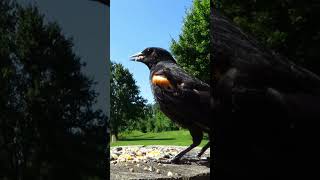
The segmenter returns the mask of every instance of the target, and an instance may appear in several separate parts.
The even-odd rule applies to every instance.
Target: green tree
[[[145,116],[135,123],[137,123],[136,127],[138,131],[139,130],[145,133],[146,132],[157,132],[168,131],[177,130],[179,129],[176,124],[172,121],[166,116],[161,112],[159,105],[155,103],[156,104],[149,104],[145,106],[144,111]]]
[[[156,104],[153,106],[154,118],[154,127],[153,131],[157,132],[168,131],[177,130],[179,129],[175,123],[162,113],[158,104]]]
[[[105,179],[106,140],[105,131],[105,122],[107,118],[101,111],[92,109],[98,95],[92,89],[94,82],[84,75],[81,70],[84,65],[73,52],[72,39],[67,39],[62,33],[58,24],[54,22],[44,23],[43,17],[36,7],[21,7],[9,0],[2,0],[0,4],[0,85],[0,102],[0,177],[10,179],[86,179],[94,177]]]
[[[235,22],[235,23],[247,33],[252,34],[260,42],[265,46],[271,49],[293,61],[320,75],[320,65],[318,49],[320,48],[320,24],[317,17],[320,15],[319,7],[319,3],[315,1],[299,1],[277,0],[270,1],[256,0],[251,0],[243,2],[227,0],[221,0],[219,1],[214,1],[214,6],[225,15]]]
[[[130,73],[128,69],[124,68],[122,64],[116,63],[111,63],[111,74],[112,74],[110,86],[111,86],[111,123],[110,121],[111,134],[115,136],[117,141],[119,132],[126,130],[132,130],[136,128],[137,122],[139,119],[144,117],[144,109],[146,100],[142,98],[139,94],[140,92],[138,86],[137,86],[132,74]]]
[[[177,41],[172,38],[171,46],[170,48],[179,65],[185,69],[186,71],[205,82],[209,83],[210,79],[210,55],[209,51],[210,41],[209,37],[210,33],[210,25],[209,21],[210,11],[210,0],[194,0],[191,9],[186,12],[186,16],[183,23],[182,32],[179,36],[179,38]]]

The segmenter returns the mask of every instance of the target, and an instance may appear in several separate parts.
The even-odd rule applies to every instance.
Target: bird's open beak
[[[135,54],[131,56],[130,55],[130,60],[135,61],[142,61],[140,60],[144,59],[145,56],[140,52]]]

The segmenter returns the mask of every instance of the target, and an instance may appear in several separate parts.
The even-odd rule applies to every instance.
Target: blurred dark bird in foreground
[[[312,168],[310,162],[317,153],[311,153],[316,149],[319,133],[317,122],[320,118],[320,79],[317,75],[262,46],[252,37],[246,34],[228,19],[211,8],[211,27],[213,47],[212,51],[213,57],[213,74],[214,122],[214,134],[215,176],[226,178],[243,177],[251,177],[255,179],[294,176],[298,173],[303,174],[302,167]]]
[[[152,90],[155,98],[160,107],[161,111],[173,121],[185,128],[189,130],[193,140],[193,143],[186,149],[174,157],[171,161],[173,163],[178,163],[182,156],[184,155],[192,149],[200,144],[203,138],[203,132],[209,133],[210,137],[209,126],[210,114],[210,86],[195,78],[189,75],[181,68],[177,64],[175,60],[169,52],[164,49],[155,47],[150,47],[132,56],[131,59],[146,64],[150,70],[150,81]],[[210,145],[209,141],[201,150],[198,155],[199,158],[207,149]]]

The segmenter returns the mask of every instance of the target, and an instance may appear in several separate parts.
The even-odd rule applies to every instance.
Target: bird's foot
[[[171,164],[181,164],[181,159],[176,157],[174,157],[174,158],[170,160]]]
[[[158,163],[167,164],[190,164],[190,162],[188,160],[179,158],[174,158],[172,159],[161,159],[157,161]]]

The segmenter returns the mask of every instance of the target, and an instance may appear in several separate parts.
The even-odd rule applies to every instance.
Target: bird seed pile
[[[181,172],[177,169],[173,169],[171,164],[169,164],[169,161],[180,152],[186,148],[182,146],[123,146],[119,147],[110,147],[110,166],[120,168],[124,171],[135,173],[154,173],[159,174],[170,177],[180,177],[182,176]],[[195,148],[195,149],[186,154],[181,160],[181,164],[188,165],[193,164],[204,165],[200,163],[206,162],[208,164],[210,156],[210,149],[207,150],[200,159],[196,158],[196,154],[200,151],[201,148]]]

